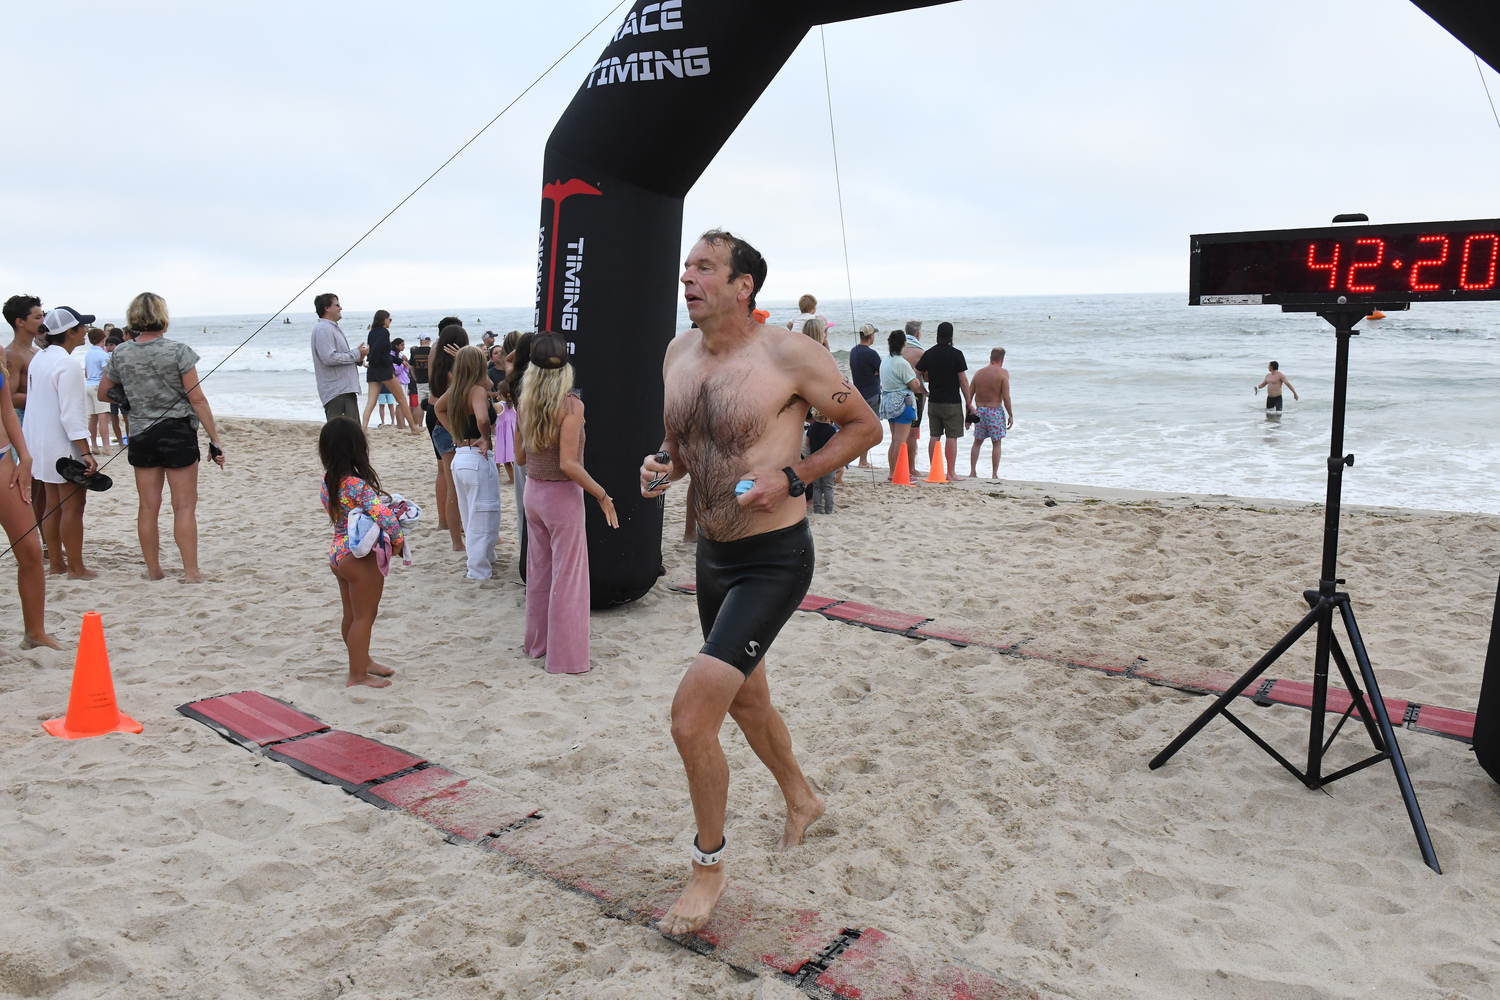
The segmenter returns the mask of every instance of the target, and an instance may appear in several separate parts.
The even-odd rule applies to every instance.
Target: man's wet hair
[[[952,323],[944,321],[938,325],[936,335],[937,343],[951,344],[954,336],[954,328]]]
[[[1279,371],[1279,365],[1277,361],[1270,361],[1269,364],[1270,369],[1274,371]]]
[[[743,274],[750,274],[753,284],[748,306],[750,311],[756,307],[756,298],[767,276],[767,265],[760,252],[743,239],[721,229],[711,229],[702,234],[700,240],[716,247],[726,243],[729,249],[730,268],[729,281],[733,281]]]
[[[33,308],[41,306],[41,301],[38,297],[22,294],[12,296],[5,301],[3,308],[3,317],[6,323],[13,328],[17,322],[27,317]]]
[[[1003,362],[1006,352],[1004,348],[993,348],[990,353],[990,360],[993,362]]]

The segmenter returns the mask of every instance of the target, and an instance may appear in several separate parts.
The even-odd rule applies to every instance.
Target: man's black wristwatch
[[[805,485],[796,474],[790,465],[782,470],[787,477],[789,482],[789,496],[794,497],[800,497],[804,495],[806,489]]]

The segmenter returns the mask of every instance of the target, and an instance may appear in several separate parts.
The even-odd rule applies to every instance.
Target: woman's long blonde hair
[[[540,453],[558,446],[566,399],[574,386],[574,370],[570,363],[556,369],[544,369],[533,363],[526,370],[522,379],[520,397],[517,407],[519,428],[523,445],[528,453]]]
[[[474,386],[487,383],[484,352],[479,346],[469,345],[461,348],[454,360],[447,391],[449,419],[456,431],[461,425],[462,414],[472,412],[470,401],[471,391]]]
[[[826,328],[826,324],[822,319],[814,318],[804,322],[803,334],[821,345],[827,346]]]

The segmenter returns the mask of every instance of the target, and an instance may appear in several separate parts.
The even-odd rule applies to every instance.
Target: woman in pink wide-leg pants
[[[552,673],[580,673],[589,670],[589,574],[583,493],[594,495],[611,527],[619,527],[612,499],[589,475],[582,464],[584,441],[584,405],[573,390],[573,370],[567,359],[567,343],[559,334],[545,333],[532,339],[530,364],[522,380],[514,442],[515,461],[525,468],[527,484],[525,499],[528,550],[525,651],[530,658],[546,657],[546,670]]]

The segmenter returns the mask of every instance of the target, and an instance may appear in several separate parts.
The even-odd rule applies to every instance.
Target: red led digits
[[[1373,245],[1377,249],[1374,261],[1350,263],[1347,289],[1352,292],[1374,292],[1376,287],[1372,280],[1368,285],[1356,284],[1356,272],[1361,269],[1377,269],[1383,259],[1385,246],[1384,240],[1376,238],[1364,238],[1356,240],[1356,246]]]
[[[1459,277],[1459,284],[1462,289],[1474,291],[1491,289],[1495,286],[1497,271],[1497,258],[1500,258],[1500,237],[1495,234],[1474,234],[1465,238]],[[1471,250],[1472,246],[1478,241],[1489,241],[1490,251],[1487,278],[1484,282],[1473,282],[1469,281]]]
[[[1419,244],[1440,243],[1441,247],[1436,257],[1419,259],[1413,262],[1409,280],[1410,288],[1415,291],[1434,291],[1439,290],[1440,284],[1436,282],[1421,282],[1420,277],[1420,271],[1423,266],[1441,266],[1447,262],[1449,242],[1446,235],[1429,235],[1420,237]]]
[[[1310,243],[1308,248],[1307,265],[1310,270],[1318,270],[1325,269],[1329,270],[1328,289],[1333,291],[1336,287],[1336,282],[1339,258],[1339,245],[1335,242],[1333,246],[1332,260],[1328,263],[1318,263],[1315,259],[1316,244]]]

